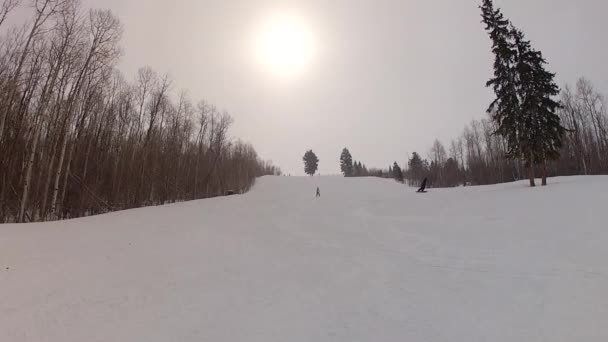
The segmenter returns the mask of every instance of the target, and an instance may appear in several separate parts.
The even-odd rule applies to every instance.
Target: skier
[[[317,187],[316,192],[316,196],[317,198],[321,197],[320,191],[319,187]]]
[[[428,182],[427,178],[425,178],[422,183],[421,187],[416,191],[419,193],[424,193],[426,192],[427,180]]]

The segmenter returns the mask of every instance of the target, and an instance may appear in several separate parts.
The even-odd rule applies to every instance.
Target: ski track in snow
[[[0,341],[214,341],[463,341],[608,341],[608,177],[572,177],[551,179],[548,188],[528,188],[524,182],[490,186],[431,190],[426,195],[381,178],[347,179],[336,177],[263,177],[249,194],[119,212],[100,216],[60,222],[22,225],[0,225]],[[322,197],[315,199],[316,186],[320,186]]]

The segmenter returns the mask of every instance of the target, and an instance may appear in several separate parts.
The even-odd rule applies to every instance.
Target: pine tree
[[[559,88],[554,81],[555,74],[549,72],[543,67],[546,63],[541,52],[533,49],[520,30],[516,29],[503,15],[499,9],[495,9],[491,0],[484,0],[481,7],[483,20],[493,44],[492,51],[495,55],[494,76],[486,85],[492,87],[496,95],[488,110],[497,127],[495,133],[505,137],[507,144],[507,157],[512,159],[521,158],[528,169],[530,185],[535,186],[534,167],[540,164],[543,168],[543,185],[546,185],[546,162],[558,158],[565,129],[555,111],[561,106],[551,98],[559,93]]]
[[[424,177],[425,170],[425,166],[424,162],[421,158],[417,152],[413,152],[411,158],[408,162],[408,177],[410,181],[411,185],[419,186],[422,181]]]
[[[305,154],[303,158],[303,159],[305,166],[305,173],[311,176],[315,176],[314,175],[318,169],[318,166],[319,160],[315,153],[311,150],[308,150]]]
[[[496,133],[501,135],[506,138],[508,145],[507,156],[511,158],[516,158],[520,157],[519,140],[517,125],[521,120],[520,115],[520,105],[517,93],[516,79],[517,79],[515,64],[516,62],[517,52],[511,38],[511,33],[509,28],[510,22],[504,18],[499,9],[495,9],[491,0],[484,0],[482,7],[482,18],[493,44],[492,51],[495,56],[494,67],[494,77],[488,81],[486,85],[493,88],[497,98],[490,104],[488,111],[497,125]]]
[[[341,155],[340,159],[340,163],[341,171],[344,175],[346,177],[352,177],[353,175],[353,163],[352,156],[347,148],[344,148]]]
[[[402,170],[395,160],[392,169],[392,175],[394,179],[398,182],[402,183],[404,182],[404,178]]]
[[[359,171],[357,161],[354,161],[353,164],[353,177],[359,177]]]
[[[562,145],[562,139],[566,131],[556,111],[562,106],[552,98],[559,94],[560,90],[554,80],[555,74],[547,71],[545,67],[546,61],[543,57],[541,52],[533,49],[529,41],[525,37],[522,31],[512,27],[511,30],[518,52],[517,69],[520,82],[520,93],[522,116],[524,118],[522,131],[525,132],[521,144],[523,153],[532,170],[535,165],[542,167],[542,186],[547,185],[547,179],[546,163],[559,158]]]

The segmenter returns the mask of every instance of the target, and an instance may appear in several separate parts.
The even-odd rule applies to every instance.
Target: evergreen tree
[[[411,185],[419,186],[422,181],[424,177],[425,169],[425,164],[417,152],[413,152],[411,158],[408,162],[408,177],[410,181]]]
[[[395,160],[392,169],[392,175],[394,179],[398,182],[402,183],[404,182],[404,178],[402,170]]]
[[[483,21],[486,25],[486,28],[492,41],[492,51],[495,56],[494,67],[494,77],[488,81],[486,85],[493,88],[497,98],[490,104],[488,111],[497,125],[496,133],[502,135],[507,141],[508,146],[507,156],[511,158],[520,158],[519,139],[517,125],[521,120],[520,115],[520,105],[517,93],[516,79],[517,79],[515,64],[517,55],[512,39],[509,27],[510,22],[504,18],[499,9],[494,9],[492,0],[484,0],[481,8]]]
[[[369,176],[369,172],[367,168],[364,164],[359,163],[360,168],[361,170],[362,176]]]
[[[363,167],[361,162],[356,162],[355,160],[354,167],[354,176],[356,177],[360,177],[364,176],[364,172]]]
[[[347,148],[344,148],[341,155],[340,159],[340,163],[341,171],[344,175],[346,177],[352,177],[354,171],[352,156]]]
[[[558,158],[565,129],[561,124],[559,116],[555,113],[561,106],[551,98],[559,94],[559,88],[554,81],[555,74],[549,72],[543,67],[546,63],[541,52],[534,50],[521,31],[517,29],[505,18],[499,9],[495,9],[491,0],[484,0],[481,7],[483,21],[486,25],[486,29],[492,41],[492,51],[495,56],[494,69],[494,76],[486,85],[492,87],[496,95],[488,110],[497,126],[496,133],[504,137],[507,143],[507,157],[513,159],[519,158],[523,160],[528,171],[531,186],[535,186],[534,167],[540,164],[543,168],[543,185],[546,185],[546,162]]]
[[[316,155],[312,150],[308,150],[305,154],[303,158],[303,159],[305,166],[305,173],[311,176],[315,176],[314,175],[318,169],[318,166],[319,160]]]
[[[531,186],[534,180],[533,167],[538,164],[542,169],[542,186],[547,184],[546,177],[546,162],[559,159],[562,146],[562,139],[566,131],[557,112],[562,106],[552,98],[559,94],[560,90],[554,80],[555,74],[547,71],[544,66],[547,64],[541,52],[533,49],[529,41],[525,39],[523,32],[513,27],[511,29],[518,52],[517,69],[520,82],[520,98],[522,102],[521,107],[523,120],[522,153],[531,170]]]

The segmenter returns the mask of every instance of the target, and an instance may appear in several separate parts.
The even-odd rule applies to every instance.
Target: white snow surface
[[[20,225],[0,225],[0,341],[88,341],[212,341],[302,341],[468,341],[608,341],[608,177],[575,177],[550,179],[549,187],[528,188],[525,182],[491,186],[433,190],[423,195],[389,180],[328,177],[264,177],[247,195],[228,197],[133,210],[62,222]],[[322,198],[315,199],[316,186],[320,187]]]

